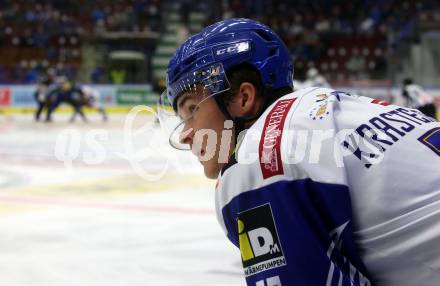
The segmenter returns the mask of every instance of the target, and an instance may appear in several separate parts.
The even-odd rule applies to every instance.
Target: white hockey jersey
[[[220,173],[216,195],[216,207],[219,220],[228,237],[240,250],[247,283],[254,286],[367,285],[431,286],[440,285],[440,123],[414,110],[393,105],[381,101],[324,88],[306,88],[285,96],[273,103],[244,135],[231,161]]]
[[[86,102],[92,107],[99,108],[103,107],[102,106],[102,104],[100,100],[101,99],[100,92],[96,89],[86,85],[84,85],[80,87],[85,97]]]

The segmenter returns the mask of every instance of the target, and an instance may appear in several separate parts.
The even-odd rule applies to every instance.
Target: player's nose
[[[187,123],[185,123],[183,127],[183,129],[179,135],[179,143],[184,144],[186,144],[191,146],[193,142],[194,133],[194,129]]]

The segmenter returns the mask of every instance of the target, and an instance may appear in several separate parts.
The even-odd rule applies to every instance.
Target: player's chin
[[[202,163],[204,169],[204,173],[207,178],[212,179],[217,179],[221,169],[221,165],[217,164],[214,162],[207,161]]]

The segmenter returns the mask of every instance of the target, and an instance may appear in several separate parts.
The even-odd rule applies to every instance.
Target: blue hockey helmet
[[[292,87],[293,73],[293,63],[288,50],[280,38],[268,27],[258,22],[247,19],[227,19],[207,27],[197,34],[186,40],[178,49],[168,65],[167,74],[167,96],[169,101],[174,108],[176,99],[180,94],[189,90],[200,84],[207,90],[209,95],[218,94],[230,88],[226,75],[230,69],[239,64],[247,63],[253,66],[259,73],[264,87],[272,90],[284,87]]]
[[[170,144],[177,149],[188,149],[188,146],[182,146],[179,142],[179,135],[183,127],[184,121],[175,120],[169,110],[177,111],[177,98],[184,93],[193,93],[198,94],[202,91],[205,99],[214,96],[221,110],[227,114],[221,96],[223,92],[230,89],[229,81],[227,76],[229,71],[236,66],[242,64],[249,64],[259,73],[263,87],[268,91],[289,87],[293,88],[293,62],[288,50],[280,38],[268,27],[258,22],[247,19],[228,19],[207,27],[197,34],[187,39],[177,50],[168,65],[167,72],[166,89],[161,96],[158,111],[159,118],[163,126],[172,131],[170,137]],[[276,96],[267,91],[264,96]]]

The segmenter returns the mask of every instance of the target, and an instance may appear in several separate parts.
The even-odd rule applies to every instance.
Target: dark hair
[[[257,97],[269,96],[265,101],[269,103],[266,107],[280,97],[293,91],[293,87],[285,87],[274,90],[271,90],[264,87],[259,73],[253,66],[247,63],[243,63],[232,68],[231,70],[227,72],[227,76],[230,84],[230,89],[223,94],[222,98],[227,107],[232,102],[234,97],[237,93],[240,87],[243,82],[248,82],[255,86],[256,92]]]

